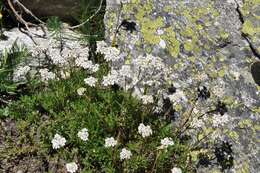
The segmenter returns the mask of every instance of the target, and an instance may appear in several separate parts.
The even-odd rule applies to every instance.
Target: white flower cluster
[[[92,77],[89,77],[85,79],[84,80],[85,84],[90,85],[88,86],[94,87],[96,84],[98,80],[95,78],[91,76]]]
[[[229,116],[226,112],[224,115],[218,114],[214,114],[212,118],[212,123],[213,127],[217,127],[224,126],[230,119],[229,120]]]
[[[161,147],[160,145],[159,149],[165,149],[169,147],[170,146],[174,145],[174,143],[172,139],[172,138],[167,137],[161,140]]]
[[[117,61],[121,59],[120,54],[120,50],[114,47],[109,46],[103,41],[98,41],[97,44],[97,52],[102,54],[104,55],[104,59],[108,62],[112,61],[113,62]]]
[[[176,167],[174,167],[171,171],[171,173],[182,173],[182,170],[180,168]]]
[[[32,50],[32,56],[35,57],[43,57],[48,59],[46,60],[50,60],[53,65],[55,65],[61,69],[60,73],[63,78],[67,78],[64,75],[63,71],[72,67],[80,67],[87,70],[92,73],[97,72],[99,69],[99,65],[94,63],[88,59],[89,57],[89,48],[77,42],[73,43],[70,44],[65,42],[61,47],[60,42],[51,40],[48,44],[44,43],[37,46],[33,49]],[[46,81],[50,79],[55,75],[53,74],[49,74],[46,72],[53,73],[46,69],[42,69],[41,71],[40,69],[41,76],[43,81]],[[66,74],[66,76],[70,76],[68,75]]]
[[[144,105],[145,104],[151,104],[155,101],[154,100],[152,95],[143,95],[142,94],[141,99]]]
[[[89,136],[88,129],[84,128],[83,129],[79,131],[77,135],[81,140],[86,141],[87,141]]]
[[[65,146],[66,140],[66,139],[58,134],[55,134],[55,135],[51,142],[52,144],[53,149],[58,149],[64,146]]]
[[[126,79],[130,79],[132,77],[132,73],[133,73],[131,69],[130,65],[122,65],[121,70],[120,68],[119,73],[121,77],[125,77]]]
[[[33,50],[32,48],[32,56],[36,57],[38,56],[42,56],[42,54],[44,54],[51,60],[53,64],[64,67],[70,64],[71,66],[71,62],[76,58],[75,62],[79,62],[78,58],[79,59],[82,60],[81,62],[88,60],[89,54],[89,49],[88,47],[83,45],[78,42],[74,42],[73,44],[69,44],[68,42],[63,42],[61,46],[60,41],[51,39],[48,44],[45,43],[37,45]],[[81,64],[77,64],[81,66],[83,63]]]
[[[117,71],[115,70],[111,70],[111,71],[107,76],[103,76],[103,79],[102,84],[105,86],[109,86],[119,83],[119,79],[118,77],[119,75]]]
[[[90,71],[91,72],[97,72],[99,70],[99,66],[98,64],[94,64],[93,62],[88,59],[88,56],[77,56],[77,58],[75,60],[75,65],[78,67],[82,67],[82,68]]]
[[[49,51],[50,59],[52,60],[53,64],[60,66],[64,66],[68,65],[69,57],[64,55],[69,55],[68,51],[69,51],[68,49],[64,49],[61,51],[58,49],[50,49]]]
[[[111,147],[113,147],[117,145],[117,141],[112,137],[108,137],[110,138],[106,138],[105,141],[105,146],[106,148]]]
[[[30,67],[28,66],[21,66],[19,67],[14,71],[13,80],[16,82],[24,80],[26,80],[26,76],[29,71],[30,71]]]
[[[54,73],[49,71],[48,69],[44,68],[45,69],[40,69],[39,71],[41,79],[43,82],[48,82],[46,81],[51,80],[55,79],[55,74]]]
[[[122,3],[123,4],[130,3],[132,1],[130,0],[116,0]]]
[[[138,133],[141,134],[142,137],[144,138],[149,136],[152,135],[152,130],[150,126],[149,125],[145,126],[142,122],[138,127]]]
[[[67,171],[70,173],[75,173],[78,169],[78,167],[76,163],[74,162],[70,162],[72,163],[67,163],[66,166]]]
[[[66,142],[66,139],[60,135],[59,134],[55,134],[55,135],[51,142],[52,144],[53,149],[58,149],[64,146],[65,146]],[[88,129],[84,128],[83,129],[79,131],[77,135],[81,140],[86,141],[87,141],[89,136]]]
[[[87,88],[82,87],[77,89],[77,93],[80,97],[81,96],[85,93],[86,89]]]
[[[125,160],[130,159],[132,155],[131,151],[126,149],[127,148],[123,148],[120,153],[120,160]]]
[[[135,96],[142,100],[144,104],[154,103],[153,95],[162,95],[162,90],[172,76],[172,70],[164,63],[160,57],[156,57],[151,55],[145,56],[139,56],[131,61],[127,60],[126,59],[125,64],[116,66],[117,63],[113,64],[111,71],[105,76],[103,76],[103,80],[102,82],[103,86],[110,86],[116,84],[122,87],[126,90],[131,90]],[[103,42],[98,42],[97,47],[97,52],[101,52],[101,53],[105,54],[105,59],[107,60],[106,56],[106,52],[107,45]],[[183,95],[180,96],[178,95],[174,97],[184,99]],[[114,59],[110,61],[114,61],[119,60],[119,58],[113,58]],[[146,94],[144,94],[144,88],[146,88]],[[110,53],[111,55],[111,50]],[[117,52],[119,51],[114,51]],[[114,56],[109,56],[112,57]],[[179,93],[182,94],[184,93]]]
[[[170,95],[168,95],[168,97],[172,103],[178,103],[182,101],[187,102],[187,99],[183,91],[182,91],[178,89],[177,89],[175,93]]]

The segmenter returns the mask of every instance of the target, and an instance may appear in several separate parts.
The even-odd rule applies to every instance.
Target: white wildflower
[[[144,104],[150,104],[154,102],[153,96],[151,95],[143,95],[142,94],[141,99]]]
[[[168,95],[168,97],[172,103],[178,103],[182,101],[185,101],[186,103],[187,99],[184,93],[184,92],[178,89],[177,90],[174,94],[170,95]]]
[[[130,0],[120,0],[122,4],[130,3],[132,1]],[[120,3],[119,2],[119,4],[120,4]]]
[[[174,143],[172,139],[172,138],[167,137],[161,140],[161,147],[160,145],[159,149],[165,149],[169,146],[175,145],[174,144]]]
[[[193,112],[196,116],[196,114],[200,113],[201,110],[199,110],[195,107],[193,108]]]
[[[75,61],[76,66],[81,67],[85,69],[92,69],[94,65],[93,62],[84,57],[78,57]]]
[[[62,55],[59,49],[50,49],[50,57],[53,63],[53,64],[58,65],[66,65],[68,63],[66,57]]]
[[[101,54],[105,53],[103,52],[106,47],[107,47],[107,43],[104,41],[97,41],[97,47],[96,52],[99,53],[103,53]]]
[[[92,77],[89,77],[85,79],[84,80],[85,84],[90,85],[88,86],[94,87],[96,84],[98,80],[95,78],[91,76]]]
[[[41,79],[41,80],[46,82],[46,81],[50,80],[55,79],[55,74],[53,72],[49,72],[49,70],[45,68],[46,69],[40,69],[39,71]]]
[[[143,84],[151,87],[159,86],[161,83],[160,81],[156,80],[152,80],[154,79],[151,80],[143,81]]]
[[[70,162],[72,163],[67,163],[66,166],[67,171],[70,173],[75,173],[78,169],[78,167],[76,163],[74,162]]]
[[[77,57],[75,60],[75,62],[76,66],[81,67],[82,67],[82,63],[83,65],[84,63],[89,61],[88,58],[84,57]],[[92,66],[92,63],[90,60],[91,64]]]
[[[90,67],[91,72],[95,73],[96,72],[99,70],[99,64],[94,64],[96,65],[92,65],[91,69]]]
[[[236,5],[236,1],[234,0],[227,0],[227,3],[234,5]]]
[[[213,124],[212,123],[213,127],[216,127],[223,126],[229,121],[229,117],[228,114],[225,113],[224,115],[216,114],[214,114],[212,118],[212,122]]]
[[[112,70],[108,75],[103,77],[103,79],[102,83],[104,86],[108,86],[116,84],[120,81],[119,80],[118,76],[119,76],[117,71],[116,70]]]
[[[138,133],[141,134],[142,137],[144,138],[149,136],[152,135],[152,130],[150,126],[149,125],[145,126],[142,122],[138,127]]]
[[[55,134],[55,135],[51,142],[52,144],[53,149],[58,149],[64,146],[65,146],[66,140],[66,139],[58,134]]]
[[[78,51],[79,58],[80,57],[84,57],[86,60],[89,56],[89,48],[88,47],[84,47],[84,48],[77,49]]]
[[[86,88],[82,87],[77,89],[77,94],[80,96],[82,96],[86,90]]]
[[[171,173],[182,173],[182,170],[180,168],[176,167],[175,166],[172,170],[171,168]]]
[[[107,62],[112,61],[112,62],[116,61],[120,59],[120,50],[114,47],[109,46],[103,41],[98,41],[97,44],[97,48],[96,52],[103,54],[104,54],[104,58]]]
[[[130,159],[130,158],[132,155],[131,151],[127,150],[128,149],[123,148],[120,153],[120,160],[123,160]]]
[[[30,70],[30,67],[29,66],[25,66],[23,67],[18,67],[17,70],[14,71],[14,75],[13,79],[15,82],[19,81],[24,80],[27,78],[25,77]]]
[[[132,73],[133,73],[129,65],[123,65],[119,71],[120,76],[130,78],[132,77]]]
[[[226,92],[226,85],[222,79],[218,78],[216,82],[216,85],[212,86],[212,89],[211,90],[214,95],[219,97],[220,98],[225,96],[226,95],[225,90]]]
[[[103,52],[104,54],[104,58],[107,62],[112,61],[112,62],[117,61],[120,59],[120,50],[114,47],[109,47],[105,48]]]
[[[79,131],[77,135],[81,140],[86,141],[87,141],[89,136],[88,129],[84,128],[83,129]]]
[[[106,148],[111,147],[113,147],[117,145],[117,141],[112,137],[108,137],[110,138],[106,138],[105,141],[105,146]]]
[[[73,58],[78,56],[78,50],[80,49],[73,47],[73,49],[67,48],[69,47],[64,47],[61,53],[62,57],[63,56],[68,60],[70,59],[68,58]]]
[[[77,58],[75,60],[75,65],[78,67],[82,67],[84,69],[92,71],[90,72],[94,72],[98,71],[99,67],[99,65],[97,64],[93,64],[93,62],[88,59],[89,54],[88,51],[89,53],[89,48],[85,47],[87,48],[83,48],[82,50],[79,50]]]

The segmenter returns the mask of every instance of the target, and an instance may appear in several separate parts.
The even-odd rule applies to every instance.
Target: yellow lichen
[[[184,44],[184,49],[189,52],[193,50],[194,46],[193,48],[193,43],[191,41],[187,40]]]
[[[238,169],[237,168],[236,173],[250,173],[250,171],[249,166],[247,161],[245,161],[241,164],[243,165]]]
[[[242,32],[245,34],[252,36],[256,33],[256,31],[251,21],[247,20],[246,20],[243,25]]]
[[[180,51],[180,42],[177,40],[176,35],[172,28],[170,27],[166,29],[166,34],[161,37],[165,40],[166,40],[167,44],[167,47],[171,56],[176,57],[179,55]]]
[[[232,139],[236,141],[239,139],[239,135],[236,133],[238,132],[232,131],[228,133],[228,136]]]
[[[238,124],[240,128],[245,128],[252,127],[252,120],[250,119],[243,119],[245,120],[241,120]]]

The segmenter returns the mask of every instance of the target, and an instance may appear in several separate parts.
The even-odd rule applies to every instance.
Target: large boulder
[[[228,114],[233,121],[220,130],[226,134],[222,139],[227,140],[232,144],[232,148],[234,155],[234,162],[233,171],[237,173],[257,173],[260,169],[260,144],[259,140],[260,124],[260,88],[254,80],[255,76],[260,76],[259,71],[254,67],[259,67],[259,45],[260,40],[259,19],[259,1],[255,0],[194,0],[190,1],[170,0],[165,1],[151,0],[128,0],[124,2],[122,6],[117,0],[107,0],[107,7],[104,21],[106,26],[106,36],[107,42],[118,45],[122,52],[128,55],[130,61],[139,55],[150,54],[161,57],[166,62],[171,65],[175,72],[175,78],[173,82],[184,91],[189,97],[197,93],[198,85],[202,85],[211,91],[211,97],[206,101],[200,104],[200,110],[207,110],[211,107],[213,103],[220,101],[226,104],[228,108]],[[181,117],[182,107],[186,107],[189,105],[175,105]],[[209,173],[215,171],[219,168],[206,168],[205,172]],[[208,131],[213,129],[209,126]],[[253,78],[251,72],[254,72]],[[258,64],[251,66],[254,63]]]
[[[21,0],[20,2],[24,4],[27,8],[31,10],[35,15],[44,17],[51,16],[58,16],[63,19],[69,20],[78,15],[81,9],[81,0]]]

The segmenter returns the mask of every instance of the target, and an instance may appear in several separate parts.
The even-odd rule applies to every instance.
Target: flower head
[[[167,137],[161,140],[161,147],[160,145],[159,149],[165,149],[169,146],[175,145],[174,144],[174,143],[172,139],[172,138]]]
[[[116,70],[112,70],[107,76],[103,76],[103,80],[102,83],[104,86],[108,86],[116,84],[118,84],[119,80],[118,76],[119,78],[119,76],[118,72]]]
[[[151,135],[152,135],[152,130],[150,126],[148,125],[146,126],[142,123],[141,123],[138,128],[138,133],[141,134],[143,138],[147,137]]]
[[[96,52],[99,53],[105,53],[103,52],[106,47],[107,47],[107,43],[104,41],[97,41],[96,45],[97,43],[97,47]]]
[[[132,155],[131,151],[127,150],[128,149],[123,148],[120,153],[120,160],[123,160],[130,159],[130,158]]]
[[[182,170],[180,168],[176,167],[174,167],[171,171],[171,173],[182,173]]]
[[[76,163],[74,162],[70,162],[72,163],[67,163],[66,166],[67,171],[70,173],[75,173],[78,169],[78,167]]]
[[[78,132],[77,136],[84,141],[87,141],[89,136],[88,129],[84,128]]]
[[[225,115],[218,114],[214,114],[212,118],[213,118],[213,127],[217,127],[225,125],[229,120],[229,117],[227,113],[223,114]]]
[[[84,80],[85,84],[90,85],[88,86],[94,87],[97,82],[97,79],[91,76],[92,77],[89,77],[85,79]]]
[[[110,147],[114,147],[117,143],[117,141],[112,137],[108,137],[110,138],[106,138],[105,141],[105,146],[106,148]]]
[[[53,149],[59,149],[61,147],[65,146],[66,140],[66,139],[58,134],[55,134],[55,135],[51,142],[52,144]]]
[[[186,96],[185,96],[184,92],[178,89],[177,90],[174,94],[168,96],[171,102],[174,103],[178,103],[182,101],[186,102],[187,100]]]
[[[150,104],[154,102],[153,96],[151,95],[143,95],[142,94],[141,99],[144,104]]]
[[[120,55],[120,50],[114,47],[108,47],[106,48],[105,48],[103,52],[104,54],[104,58],[107,62],[112,61],[112,62],[117,61],[121,58]]]
[[[77,91],[78,95],[81,96],[83,95],[86,90],[86,88],[80,87],[82,88],[78,88]]]
[[[30,71],[30,67],[29,66],[25,66],[23,67],[19,67],[18,69],[14,71],[14,75],[13,80],[16,81],[24,80],[27,78],[25,77],[28,72]]]
[[[43,69],[39,70],[40,75],[41,79],[41,80],[47,82],[45,81],[51,80],[55,78],[55,74],[54,73],[49,71],[49,70],[45,68],[46,69]]]

